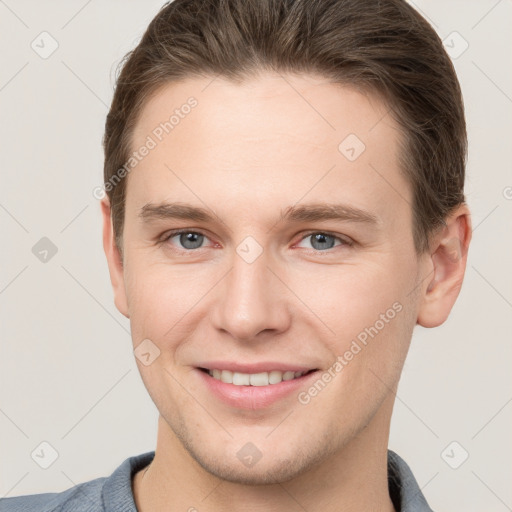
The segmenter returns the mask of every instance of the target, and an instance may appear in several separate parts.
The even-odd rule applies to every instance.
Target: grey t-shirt
[[[108,477],[97,478],[57,493],[45,493],[0,499],[0,512],[137,512],[132,491],[132,479],[135,473],[148,465],[153,459],[155,452],[151,451],[146,453],[128,458]],[[409,467],[405,461],[392,451],[388,449],[388,484],[391,498],[397,512],[433,512],[427,503]]]

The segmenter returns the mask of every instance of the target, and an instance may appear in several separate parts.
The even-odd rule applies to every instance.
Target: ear
[[[122,259],[118,248],[115,242],[114,232],[111,217],[111,206],[107,195],[101,201],[101,209],[103,221],[103,245],[108,265],[112,287],[114,294],[114,302],[117,308],[125,317],[129,318],[128,306],[124,281],[124,269]]]
[[[427,257],[431,275],[427,281],[429,286],[423,287],[420,307],[418,313],[417,323],[424,327],[436,327],[445,322],[456,300],[461,288],[465,272],[468,250],[472,235],[470,213],[466,204],[462,204],[445,220],[446,224],[433,238],[430,253]]]

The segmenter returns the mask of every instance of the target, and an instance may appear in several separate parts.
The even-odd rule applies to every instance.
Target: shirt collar
[[[397,512],[433,512],[429,506],[411,470],[405,461],[393,451],[388,450],[388,483],[389,493]]]
[[[137,472],[150,464],[156,452],[150,451],[127,459],[105,480],[102,493],[104,505],[106,512],[116,512],[120,510],[127,512],[137,512],[134,500],[132,486],[132,478]],[[390,496],[394,505],[396,512],[432,512],[407,463],[393,451],[388,450],[388,484]]]

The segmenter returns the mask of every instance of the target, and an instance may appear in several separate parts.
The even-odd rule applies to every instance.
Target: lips
[[[197,367],[195,373],[205,387],[208,394],[233,408],[251,410],[266,408],[279,400],[283,400],[294,392],[298,393],[302,387],[307,386],[317,373],[317,368],[309,368],[304,365],[292,365],[272,362],[252,364],[243,364],[224,361],[202,363]]]

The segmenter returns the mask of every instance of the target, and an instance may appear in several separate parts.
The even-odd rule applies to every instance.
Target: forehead
[[[222,208],[224,204],[244,206],[258,206],[258,200],[271,194],[278,210],[296,202],[304,195],[316,202],[323,198],[327,201],[348,200],[355,206],[375,207],[378,216],[396,214],[397,200],[404,199],[404,208],[410,207],[411,193],[398,167],[398,154],[401,135],[386,106],[377,96],[308,75],[265,74],[238,84],[221,78],[188,79],[164,86],[146,102],[132,136],[132,150],[136,151],[150,141],[152,148],[129,175],[127,197],[142,202],[183,198],[183,194],[196,205],[201,197],[206,199],[214,193],[217,204],[208,206]]]
[[[285,137],[297,139],[310,146],[321,143],[335,143],[346,131],[356,134],[367,141],[378,124],[393,129],[386,132],[394,139],[399,136],[394,122],[387,116],[388,108],[377,95],[362,91],[350,86],[333,83],[325,79],[308,75],[291,75],[266,73],[237,84],[221,77],[183,80],[162,86],[147,100],[136,125],[132,139],[135,146],[148,134],[153,132],[159,143],[164,145],[184,130],[183,126],[193,122],[197,140],[205,142],[226,133],[237,134],[233,142],[252,137],[268,142],[283,143],[283,140],[275,140],[274,136],[279,133]],[[161,126],[170,121],[167,130]],[[172,132],[173,137],[165,137]]]

